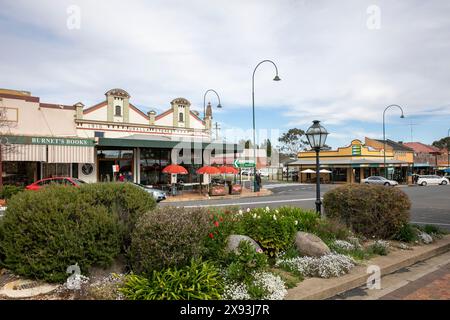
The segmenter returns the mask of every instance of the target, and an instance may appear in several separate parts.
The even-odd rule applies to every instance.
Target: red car
[[[48,178],[39,180],[27,186],[26,187],[27,190],[38,190],[42,188],[43,187],[54,184],[70,186],[78,187],[82,184],[87,183],[79,179],[68,177],[55,177],[53,178]]]

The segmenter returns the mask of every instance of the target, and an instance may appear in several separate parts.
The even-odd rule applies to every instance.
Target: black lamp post
[[[276,65],[273,61],[269,60],[264,60],[257,64],[253,72],[252,81],[252,100],[253,122],[253,149],[254,163],[255,165],[253,175],[253,180],[254,192],[260,191],[258,187],[257,189],[256,176],[256,167],[257,163],[256,150],[256,137],[255,118],[255,108],[254,87],[254,80],[256,71],[259,66],[264,63],[267,62],[271,63],[275,68],[276,74],[273,80],[275,81],[279,81],[281,80],[278,75],[278,70]]]
[[[388,109],[392,107],[396,107],[400,109],[401,113],[401,117],[399,118],[405,118],[404,113],[402,108],[398,105],[393,104],[386,107],[383,113],[383,140],[384,148],[383,152],[384,162],[384,175],[387,180],[388,174],[387,176],[386,159],[386,151],[385,153],[386,147],[385,126],[385,114]]]
[[[221,102],[220,101],[220,97],[218,93],[214,90],[213,89],[209,89],[205,92],[204,97],[204,104],[203,102],[204,110],[204,119],[206,116],[206,97],[209,92],[214,92],[216,95],[218,99],[219,104],[218,102],[217,108],[222,108]]]
[[[329,133],[327,131],[324,127],[320,125],[320,121],[314,120],[312,126],[306,131],[306,136],[311,147],[316,153],[316,203],[316,212],[321,214],[321,207],[320,184],[320,169],[319,154],[320,150],[324,148],[327,137]]]

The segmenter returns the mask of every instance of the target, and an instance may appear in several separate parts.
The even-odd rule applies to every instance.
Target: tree
[[[447,148],[447,150],[450,150],[450,137],[445,137],[441,139],[433,142],[432,145],[440,149]]]
[[[308,142],[306,140],[302,140],[302,137],[306,134],[303,130],[296,128],[292,128],[294,129],[290,129],[285,133],[283,133],[279,140],[282,144],[280,150],[290,156],[297,156],[298,152],[305,148]]]
[[[272,155],[272,145],[270,139],[267,139],[266,144],[267,156],[269,159]]]

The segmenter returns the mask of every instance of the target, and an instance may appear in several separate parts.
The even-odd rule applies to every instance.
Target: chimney
[[[78,103],[74,105],[76,109],[75,119],[76,118],[78,120],[82,120],[83,118],[83,112],[84,104],[80,102],[78,102]]]
[[[153,110],[152,110],[148,112],[149,120],[149,124],[151,125],[155,125],[156,112]]]

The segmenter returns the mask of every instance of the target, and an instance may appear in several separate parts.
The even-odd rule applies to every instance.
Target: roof
[[[399,151],[410,152],[414,151],[413,149],[405,145],[406,144],[396,142],[389,139],[386,140],[386,145],[387,145],[393,149],[395,151]],[[375,139],[377,142],[384,143],[384,140],[376,139]]]
[[[403,144],[414,150],[414,152],[419,153],[441,153],[441,151],[440,149],[433,146],[424,144],[420,142],[412,142]]]

